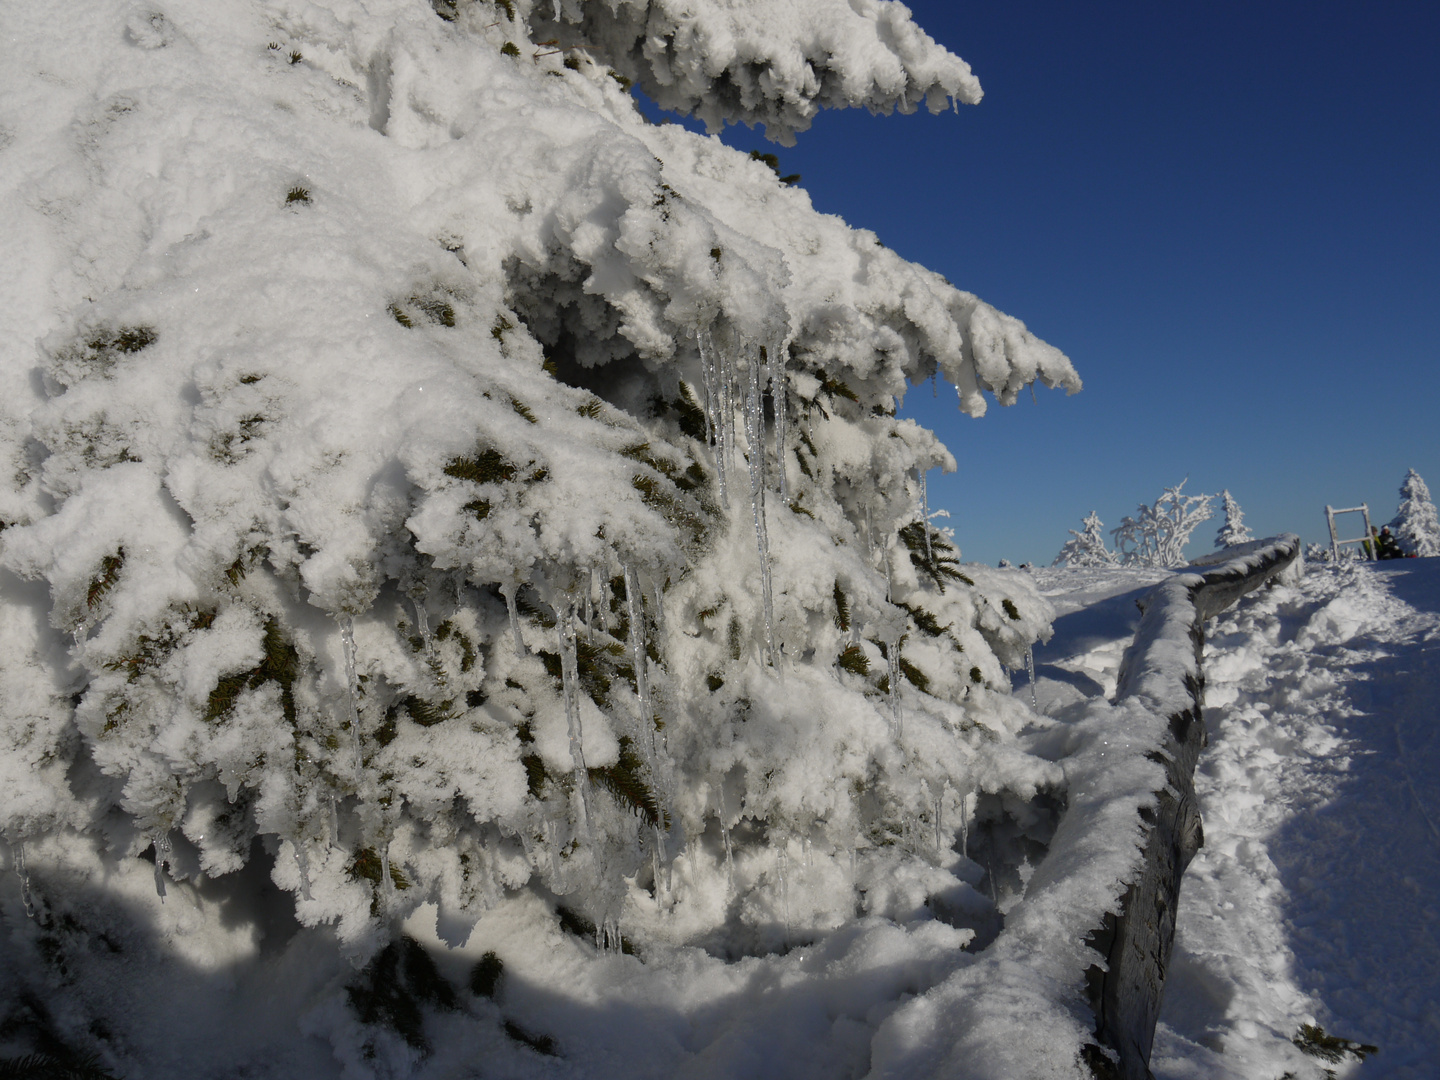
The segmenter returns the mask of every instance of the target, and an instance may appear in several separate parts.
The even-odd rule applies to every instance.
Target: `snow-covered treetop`
[[[1402,550],[1420,557],[1440,556],[1440,516],[1431,498],[1428,486],[1420,475],[1413,468],[1408,471],[1400,489],[1401,500],[1395,517],[1390,525]]]
[[[1085,518],[1083,531],[1069,530],[1071,537],[1062,547],[1052,565],[1071,567],[1103,567],[1116,565],[1120,559],[1107,548],[1103,530],[1103,524],[1093,509]]]
[[[1243,511],[1227,489],[1221,493],[1224,520],[1216,535],[1215,548],[1233,547],[1248,542],[1253,539],[1249,530],[1243,523]]]
[[[864,107],[877,112],[912,112],[922,101],[935,113],[955,103],[978,103],[982,91],[968,64],[936,43],[912,21],[909,10],[896,0],[803,0],[785,5],[763,0],[534,0],[533,6],[523,2],[537,39],[555,39],[564,47],[578,47],[635,82],[662,108],[699,117],[713,133],[726,123],[764,124],[769,138],[788,146],[822,108]]]

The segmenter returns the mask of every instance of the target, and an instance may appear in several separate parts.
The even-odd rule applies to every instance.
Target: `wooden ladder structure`
[[[1335,509],[1327,504],[1325,508],[1332,546],[1332,555],[1335,561],[1339,561],[1341,547],[1352,544],[1361,544],[1361,548],[1372,561],[1378,556],[1372,541],[1373,532],[1368,512],[1368,504],[1363,503],[1357,508]],[[1363,537],[1343,540],[1338,538],[1335,518],[1337,514],[1359,513],[1363,516],[1365,533]]]

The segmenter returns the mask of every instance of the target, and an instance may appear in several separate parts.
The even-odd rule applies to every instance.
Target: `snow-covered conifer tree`
[[[695,970],[817,939],[863,912],[898,925],[946,894],[981,927],[1007,895],[1034,820],[1021,808],[1064,776],[1013,738],[1029,715],[1008,684],[1052,614],[1026,577],[969,565],[915,510],[924,471],[957,466],[935,435],[894,413],[908,386],[940,373],[972,417],[1034,383],[1079,390],[1070,361],[1008,317],[827,214],[746,153],[639,114],[629,88],[711,124],[758,123],[785,142],[825,106],[910,111],[978,100],[977,80],[890,0],[610,0],[212,0],[151,5],[82,0],[65,11],[12,4],[0,47],[0,230],[8,245],[0,289],[0,589],[0,827],[39,911],[0,958],[0,1013],[80,972],[52,1033],[124,1067],[203,1047],[189,1026],[153,1021],[126,1000],[179,1001],[219,964],[251,957],[254,896],[279,889],[306,957],[253,983],[292,993],[285,971],[319,972],[300,1008],[357,1077],[382,1061],[397,1076],[425,1039],[372,986],[408,985],[412,1009],[452,1005],[396,936],[424,919],[452,944],[498,907],[536,944],[575,929],[655,955],[696,942]],[[153,930],[194,964],[148,977],[146,934]],[[121,993],[92,942],[103,932],[131,959]],[[331,954],[371,964],[363,986],[325,963]],[[255,1033],[225,1068],[269,1045]],[[498,1014],[476,1013],[507,1047]]]
[[[1069,530],[1072,538],[1063,545],[1052,565],[1074,567],[1101,567],[1117,565],[1117,556],[1106,547],[1102,523],[1093,509],[1083,521],[1083,531]]]
[[[1390,525],[1402,550],[1406,553],[1424,557],[1440,556],[1440,519],[1426,483],[1413,468],[1408,471],[1400,489],[1401,500],[1396,516]]]
[[[1217,533],[1215,544],[1215,548],[1225,548],[1249,542],[1254,538],[1243,522],[1243,513],[1238,503],[1226,488],[1221,495],[1224,521]]]
[[[1181,493],[1186,481],[1166,489],[1151,506],[1139,505],[1137,517],[1126,516],[1116,529],[1111,530],[1116,550],[1123,564],[1128,566],[1166,568],[1185,564],[1184,548],[1195,528],[1212,516],[1210,495],[1186,496]]]

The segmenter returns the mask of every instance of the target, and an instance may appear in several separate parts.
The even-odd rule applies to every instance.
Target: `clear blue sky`
[[[923,0],[911,5],[920,25],[972,65],[986,92],[982,103],[936,117],[825,113],[793,149],[777,148],[743,126],[724,135],[735,146],[779,152],[783,172],[800,172],[817,208],[876,231],[887,245],[1010,313],[1070,355],[1087,386],[1075,398],[1045,391],[975,422],[958,413],[947,387],[936,402],[928,386],[913,390],[904,410],[941,433],[961,464],[957,475],[931,478],[931,505],[948,508],[965,560],[1048,563],[1088,510],[1096,509],[1108,527],[1189,474],[1188,492],[1232,491],[1258,535],[1292,530],[1313,541],[1324,535],[1323,506],[1369,503],[1381,522],[1394,514],[1405,469],[1416,467],[1440,496],[1440,3],[1276,0],[1195,4],[1013,0],[985,5]],[[1218,521],[1202,525],[1191,552],[1210,548]]]

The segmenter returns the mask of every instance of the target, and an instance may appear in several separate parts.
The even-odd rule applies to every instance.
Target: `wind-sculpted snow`
[[[957,464],[934,434],[894,414],[907,386],[940,372],[972,416],[1034,382],[1079,389],[1068,359],[1011,320],[813,207],[765,166],[709,138],[643,120],[604,51],[637,12],[632,5],[563,7],[561,42],[526,3],[217,0],[155,8],[86,0],[60,18],[35,6],[8,11],[0,61],[0,228],[9,246],[0,286],[0,592],[0,832],[26,859],[41,928],[101,921],[129,947],[237,957],[248,947],[219,909],[278,888],[299,950],[384,964],[425,911],[454,945],[489,911],[516,911],[664,955],[702,945],[715,962],[783,952],[869,918],[834,958],[896,930],[937,980],[959,961],[942,959],[1000,918],[976,884],[1013,868],[999,839],[988,871],[964,854],[966,836],[1004,832],[1060,787],[1064,770],[1016,741],[1034,714],[1007,691],[1053,614],[1026,576],[970,565],[924,517],[923,474]],[[965,66],[921,36],[898,4],[784,6],[765,39],[777,73],[831,50],[815,89],[765,91],[782,124],[839,99],[883,108],[971,93]],[[728,27],[738,43],[769,6],[698,7],[689,48]],[[68,1015],[116,1027],[102,964]],[[347,1062],[382,1036],[319,1022]],[[956,926],[912,931],[937,896]],[[337,980],[323,1008],[350,1017]],[[67,1036],[98,1047],[79,1018]]]

